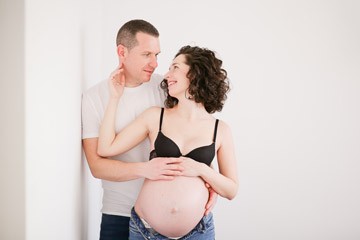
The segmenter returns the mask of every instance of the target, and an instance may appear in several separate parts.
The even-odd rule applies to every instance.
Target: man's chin
[[[150,76],[143,79],[144,84],[145,82],[149,82],[151,78],[151,74]]]

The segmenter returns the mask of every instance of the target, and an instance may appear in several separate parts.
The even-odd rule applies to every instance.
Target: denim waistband
[[[150,228],[146,228],[141,219],[136,212],[134,208],[132,208],[131,211],[131,220],[129,221],[133,221],[136,225],[139,231],[141,231],[147,237],[151,238],[157,235],[157,237],[161,236],[165,239],[170,239],[156,232],[154,229]],[[180,240],[187,239],[187,236],[191,236],[195,230],[196,233],[197,232],[205,232],[206,230],[210,225],[206,223],[209,223],[209,221],[212,221],[212,213],[207,214],[209,215],[204,216],[194,228],[187,234],[179,239]]]

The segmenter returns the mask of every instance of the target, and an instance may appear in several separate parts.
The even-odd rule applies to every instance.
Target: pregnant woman
[[[130,222],[130,239],[214,239],[215,235],[212,214],[204,215],[209,193],[205,182],[221,196],[230,200],[234,198],[237,192],[238,184],[236,161],[234,147],[230,129],[226,123],[213,117],[212,112],[221,111],[229,88],[227,80],[227,73],[222,67],[222,61],[216,57],[214,52],[204,48],[184,46],[176,55],[162,83],[162,87],[168,96],[165,102],[166,108],[153,107],[143,112],[138,118],[119,133],[115,134],[114,126],[116,109],[124,88],[124,82],[121,69],[112,75],[109,83],[111,95],[100,130],[98,153],[103,156],[110,156],[122,153],[135,146],[146,138],[150,140],[151,147],[150,160],[155,157],[167,157],[178,158],[179,165],[174,165],[174,169],[180,167],[181,173],[172,180],[145,180],[133,210]],[[213,169],[211,163],[216,155],[219,172]]]

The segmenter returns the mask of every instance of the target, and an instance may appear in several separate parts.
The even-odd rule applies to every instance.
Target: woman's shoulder
[[[224,120],[216,118],[217,121],[218,119],[218,126],[222,128],[227,129],[231,127],[224,121]]]
[[[232,131],[230,125],[225,122],[225,121],[218,119],[218,129],[217,131],[219,135],[219,137],[231,137],[232,133]]]
[[[145,110],[146,114],[151,114],[160,113],[162,108],[157,106],[154,106],[150,107]]]
[[[142,116],[143,117],[147,119],[152,119],[158,116],[159,118],[160,116],[161,110],[162,108],[157,106],[153,106],[148,108],[141,114]]]
[[[153,127],[154,126],[158,126],[158,123],[160,119],[161,107],[160,107],[155,106],[147,108],[144,112],[143,110],[142,114],[138,116],[140,117],[138,119],[145,124],[148,128],[150,131]]]

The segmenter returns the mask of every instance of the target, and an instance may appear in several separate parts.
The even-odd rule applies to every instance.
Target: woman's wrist
[[[199,166],[198,168],[199,176],[204,179],[206,178],[207,172],[209,167],[204,163],[202,163],[198,162],[198,166]]]

